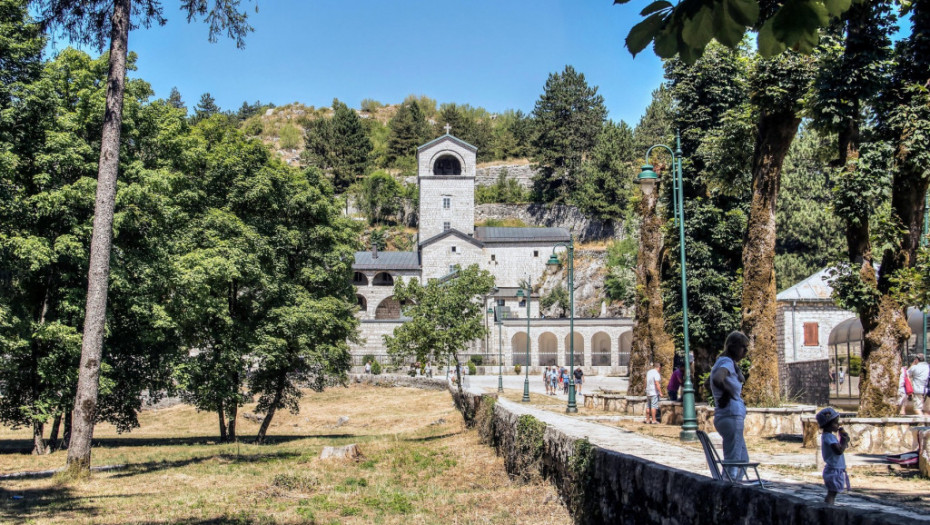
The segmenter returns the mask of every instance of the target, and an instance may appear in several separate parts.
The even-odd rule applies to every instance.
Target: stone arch
[[[538,345],[538,357],[540,366],[553,366],[558,364],[558,357],[557,338],[552,332],[545,332],[539,336]]]
[[[378,272],[374,277],[372,284],[376,286],[393,286],[394,282],[393,278],[391,274],[387,272]]]
[[[632,331],[628,330],[620,335],[618,339],[618,366],[629,366],[632,343]]]
[[[375,315],[375,319],[397,319],[401,317],[401,305],[393,296],[389,296],[380,302],[376,309]]]
[[[361,312],[363,313],[367,313],[367,300],[363,295],[357,294],[356,295],[357,304],[359,307]]]
[[[611,350],[611,337],[605,332],[598,332],[592,337],[591,348],[592,361],[591,365],[596,366],[610,366]]]
[[[430,172],[434,175],[462,175],[466,170],[466,164],[465,160],[461,155],[454,151],[448,150],[444,150],[436,153],[430,160]],[[452,164],[458,163],[458,173],[454,173],[455,169],[452,169],[453,173],[437,173],[438,164],[442,161],[447,161],[445,160],[456,161]]]
[[[522,366],[527,366],[527,360],[526,351],[528,338],[526,332],[518,332],[513,336],[511,341],[512,363],[515,365],[519,364]]]
[[[584,357],[584,337],[579,333],[574,331],[574,366],[585,366]],[[569,339],[568,333],[565,337],[565,355],[566,365],[567,365],[570,357],[569,353],[571,339]]]
[[[352,284],[356,286],[367,286],[369,282],[367,277],[364,273],[360,272],[354,272],[353,277]]]

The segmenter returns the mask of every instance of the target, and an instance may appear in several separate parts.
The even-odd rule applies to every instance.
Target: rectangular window
[[[803,324],[804,336],[804,346],[819,346],[819,327],[818,323],[814,322],[806,322]]]
[[[534,257],[538,257],[539,256],[539,252],[538,250],[534,250],[533,255]]]
[[[497,301],[497,305],[501,307],[504,307],[505,305],[505,300],[503,299],[498,299]]]
[[[524,308],[526,307],[526,300],[524,299],[519,301],[519,307]]]
[[[496,261],[496,255],[492,254],[491,256],[491,260],[492,262]]]
[[[443,197],[443,209],[450,209],[451,207],[451,197]]]
[[[449,265],[449,272],[450,274],[455,272],[456,270],[456,266],[454,265]]]
[[[457,251],[457,247],[456,246],[452,246],[451,248],[451,252],[454,253],[458,252]]]
[[[451,229],[451,223],[447,221],[445,222],[443,222],[443,231],[446,231]]]

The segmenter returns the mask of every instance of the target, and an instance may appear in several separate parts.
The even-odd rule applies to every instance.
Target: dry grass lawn
[[[141,414],[141,428],[120,436],[108,425],[97,426],[93,465],[125,464],[127,468],[93,474],[90,480],[64,483],[53,476],[0,480],[0,523],[349,523],[444,523],[568,523],[570,519],[551,485],[544,483],[526,485],[511,480],[492,449],[479,443],[476,432],[465,428],[447,392],[356,386],[306,394],[299,414],[278,413],[270,430],[271,444],[260,446],[248,444],[259,424],[239,417],[240,444],[218,444],[216,415],[200,413],[185,405]],[[66,452],[39,457],[9,451],[28,446],[29,432],[0,428],[0,474],[58,468],[64,464]],[[323,446],[357,443],[364,456],[360,461],[320,461],[318,457]],[[348,416],[348,422],[337,427],[339,417]]]

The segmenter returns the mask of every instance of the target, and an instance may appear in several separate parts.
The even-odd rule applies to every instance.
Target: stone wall
[[[431,390],[445,390],[448,386],[448,382],[442,378],[414,377],[404,375],[382,374],[378,375],[368,374],[355,374],[350,377],[350,380],[356,383],[384,387],[407,387]]]
[[[930,415],[921,417],[869,418],[841,417],[841,425],[850,437],[849,450],[855,453],[872,454],[898,454],[914,450],[916,446],[916,428],[930,426]],[[803,429],[803,447],[816,449],[820,447],[821,431],[814,417],[802,417]]]
[[[496,184],[501,174],[506,171],[505,178],[516,180],[519,185],[525,189],[531,189],[536,172],[530,164],[497,165],[476,169],[476,185],[489,186]]]
[[[558,205],[549,205],[535,203],[523,205],[501,204],[482,204],[475,207],[475,223],[481,223],[489,219],[518,219],[529,226],[544,227],[562,227],[574,233],[577,239],[584,242],[612,238],[620,238],[622,234],[622,224],[618,223],[601,221],[587,217],[574,206]]]
[[[899,524],[900,516],[856,508],[813,503],[791,495],[750,486],[715,481],[708,477],[657,464],[635,456],[601,448],[570,436],[529,416],[519,416],[495,401],[495,397],[468,390],[464,400],[457,399],[456,404],[477,427],[484,442],[496,448],[504,458],[505,466],[512,477],[526,480],[541,477],[549,480],[556,486],[576,524],[695,524],[742,523],[755,525],[828,523],[833,524]]]
[[[791,362],[786,364],[785,383],[785,394],[790,401],[821,406],[829,405],[830,385],[828,380],[830,369],[830,363],[828,359]]]

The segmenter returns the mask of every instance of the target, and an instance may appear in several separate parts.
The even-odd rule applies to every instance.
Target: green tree
[[[691,64],[701,57],[711,40],[715,40],[733,49],[738,48],[749,28],[757,32],[759,53],[768,59],[789,48],[810,55],[818,43],[821,29],[826,28],[832,20],[844,13],[852,3],[848,0],[793,0],[784,2],[776,0],[684,0],[675,4],[664,0],[648,3],[640,14],[646,18],[632,28],[626,38],[626,47],[635,56],[652,42],[654,51],[660,58],[671,58],[677,55],[685,62]],[[631,0],[615,0],[614,4],[625,4]]]
[[[583,74],[578,73],[569,65],[562,72],[550,74],[546,82],[543,93],[535,105],[533,113],[536,133],[533,143],[535,151],[534,161],[538,168],[536,187],[537,192],[545,202],[568,203],[578,184],[582,161],[594,147],[606,117],[606,111],[602,96],[597,94],[597,87],[589,87]]]
[[[433,134],[440,135],[444,133],[443,127],[448,124],[451,128],[449,133],[477,147],[478,163],[491,159],[493,155],[492,147],[493,133],[488,112],[482,108],[474,108],[467,104],[444,103],[440,107]]]
[[[370,225],[395,223],[399,214],[403,208],[404,187],[391,175],[382,171],[376,171],[356,185],[355,193],[357,206],[366,216]]]
[[[318,119],[309,122],[304,130],[307,147],[303,155],[308,164],[316,166],[332,175],[334,185],[337,191],[342,192],[357,179],[364,175],[370,166],[372,150],[372,143],[368,135],[368,131],[355,111],[336,99],[332,102],[334,113],[332,119]]]
[[[168,99],[168,104],[177,109],[185,109],[186,111],[186,106],[179,91],[176,87],[172,87]]]
[[[502,160],[514,158],[526,158],[532,155],[532,139],[534,131],[532,118],[521,111],[508,110],[496,117],[493,123],[493,138],[492,142],[493,158]]]
[[[487,270],[481,270],[476,264],[459,270],[447,280],[431,280],[424,286],[416,278],[407,283],[400,281],[395,284],[394,297],[407,305],[404,314],[412,318],[396,329],[392,335],[383,337],[389,353],[396,358],[415,357],[417,361],[452,362],[458,372],[461,362],[459,355],[474,340],[483,338],[488,333],[483,321],[485,305],[483,299],[494,286],[494,278]],[[462,380],[458,378],[458,388],[460,397],[462,392]]]
[[[73,474],[89,473],[92,436],[97,407],[101,356],[104,333],[117,174],[119,165],[119,152],[128,51],[128,38],[133,10],[131,0],[104,1],[54,0],[34,0],[29,4],[34,7],[42,24],[53,29],[60,28],[74,42],[96,45],[100,50],[109,39],[110,45],[105,117],[102,132],[93,235],[91,245],[81,362],[73,422],[73,435],[68,457],[68,469]],[[240,1],[231,0],[197,0],[183,3],[181,7],[189,20],[201,17],[209,23],[209,38],[213,41],[222,30],[236,40],[238,47],[244,46],[244,36],[253,29],[247,24],[247,15],[239,10]],[[166,21],[159,0],[139,0],[135,26],[149,26],[153,22],[163,25]]]
[[[386,159],[389,165],[405,168],[412,168],[414,157],[417,147],[428,141],[431,133],[424,114],[418,102],[412,101],[400,106],[398,111],[388,124],[389,130],[387,145]]]
[[[215,102],[215,100],[209,92],[208,92],[201,95],[200,100],[194,108],[194,114],[192,118],[193,123],[196,123],[221,112],[220,107]]]
[[[590,155],[583,163],[577,189],[570,200],[586,213],[604,220],[619,220],[629,215],[632,192],[632,185],[634,174],[633,160],[636,155],[633,148],[634,141],[632,129],[622,121],[618,124],[608,121],[604,126]]]

